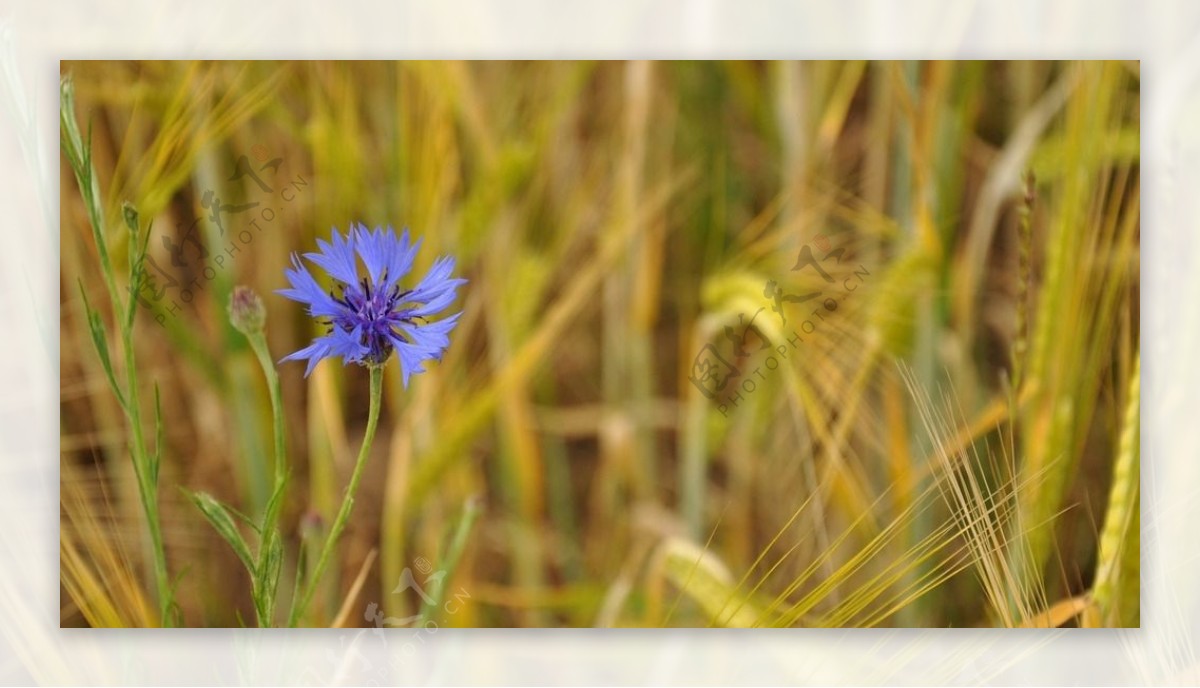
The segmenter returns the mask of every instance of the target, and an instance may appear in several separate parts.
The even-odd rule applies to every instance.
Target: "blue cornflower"
[[[440,359],[449,342],[448,335],[459,319],[461,312],[434,322],[428,320],[455,301],[457,288],[467,280],[449,277],[455,268],[455,259],[446,255],[437,259],[423,279],[411,289],[401,288],[400,281],[410,271],[421,240],[411,243],[406,228],[398,238],[391,227],[371,230],[361,224],[353,225],[345,238],[334,227],[330,243],[318,239],[319,252],[305,253],[304,257],[333,277],[334,288],[328,292],[322,288],[296,254],[292,255],[293,268],[285,271],[292,288],[277,291],[283,296],[307,305],[309,315],[327,323],[327,333],[315,339],[311,345],[286,357],[283,361],[307,359],[306,378],[321,359],[341,356],[344,364],[355,362],[365,366],[381,366],[395,350],[398,354],[405,387],[411,375],[423,372],[422,363],[430,359]],[[360,277],[356,254],[365,268],[366,275]]]

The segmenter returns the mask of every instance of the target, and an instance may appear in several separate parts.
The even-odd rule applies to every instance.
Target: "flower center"
[[[336,282],[341,295],[330,294],[331,298],[345,309],[343,313],[330,319],[330,328],[337,326],[346,332],[361,331],[360,343],[370,349],[365,359],[374,363],[384,363],[394,349],[393,337],[410,343],[411,339],[402,329],[401,324],[413,325],[423,317],[410,315],[417,304],[406,301],[412,290],[402,290],[398,282],[390,290],[374,288],[364,276],[358,284],[353,285]],[[386,285],[388,281],[386,272],[381,279],[381,283]]]

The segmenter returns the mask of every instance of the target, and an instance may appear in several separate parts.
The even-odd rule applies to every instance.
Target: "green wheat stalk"
[[[1128,400],[1121,432],[1107,511],[1100,537],[1098,559],[1093,590],[1094,613],[1091,625],[1110,627],[1138,627],[1140,618],[1139,591],[1139,521],[1139,495],[1140,363],[1138,355],[1129,382]]]

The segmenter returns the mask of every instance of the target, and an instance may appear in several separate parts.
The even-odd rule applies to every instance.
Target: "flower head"
[[[277,291],[281,295],[307,305],[309,315],[327,323],[327,333],[283,360],[308,360],[306,378],[321,359],[341,356],[345,365],[352,362],[367,366],[383,365],[394,350],[398,355],[405,387],[412,374],[423,372],[422,362],[431,359],[440,360],[461,312],[431,323],[430,319],[454,302],[458,287],[467,280],[450,277],[456,264],[452,256],[439,257],[422,280],[409,289],[399,283],[409,273],[421,241],[411,242],[406,228],[398,238],[392,228],[369,230],[361,224],[352,226],[344,238],[334,227],[330,243],[318,239],[319,252],[305,253],[303,257],[326,272],[333,279],[333,290],[324,290],[295,253],[292,257],[293,268],[285,270],[291,288]],[[366,274],[360,276],[359,259]]]

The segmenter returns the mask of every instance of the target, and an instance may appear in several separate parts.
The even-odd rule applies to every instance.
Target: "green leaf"
[[[270,625],[275,602],[275,597],[283,559],[283,551],[282,536],[276,528],[267,540],[267,548],[260,573],[255,579],[255,596],[262,624]]]
[[[60,83],[60,94],[61,100],[60,119],[64,151],[73,170],[77,172],[82,169],[83,165],[80,151],[82,138],[79,132],[74,111],[74,96],[73,81],[70,75],[63,77]]]
[[[261,535],[261,530],[258,525],[248,516],[234,507],[226,505],[226,510],[248,527],[257,535]]]
[[[271,514],[273,510],[280,508],[281,502],[285,492],[286,482],[281,481],[276,483],[266,506],[266,512]]]
[[[103,323],[98,312],[92,309],[82,282],[80,279],[79,284],[80,291],[83,298],[89,329],[93,342],[110,386],[122,407],[126,407],[126,401],[116,380],[110,357]]]
[[[162,453],[164,428],[162,420],[162,413],[160,391],[159,386],[156,381],[154,388],[155,394],[155,447],[153,453],[149,454],[151,484],[157,486]]]
[[[137,307],[145,280],[145,260],[148,250],[148,244],[152,231],[152,222],[139,241],[139,234],[137,226],[138,218],[138,211],[126,201],[123,205],[123,213],[126,221],[131,231],[129,242],[130,257],[129,262],[129,299],[126,311],[126,320],[124,324],[126,332],[132,332]]]
[[[209,522],[234,550],[252,576],[255,576],[255,567],[249,549],[237,528],[226,507],[210,495],[202,492],[189,492],[188,496],[199,509]]]

